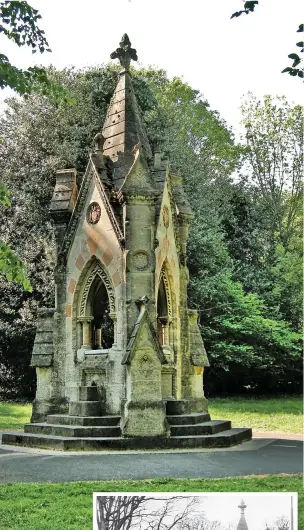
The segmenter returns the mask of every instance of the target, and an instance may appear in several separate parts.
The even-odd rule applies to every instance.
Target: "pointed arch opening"
[[[78,282],[74,305],[76,316],[77,325],[76,342],[76,349],[97,350],[110,349],[115,343],[115,336],[116,332],[115,325],[115,303],[114,288],[107,272],[97,258],[93,258],[86,266]]]
[[[157,311],[158,333],[158,339],[161,346],[165,346],[165,345],[169,346],[169,341],[168,328],[169,324],[168,303],[168,298],[167,300],[168,295],[165,284],[163,275],[162,273],[160,280],[158,291],[157,302]]]
[[[162,267],[159,279],[157,297],[157,320],[158,340],[168,364],[162,365],[162,395],[164,399],[170,399],[176,397],[176,361],[177,357],[176,344],[176,306],[174,293],[172,288],[173,282],[168,262],[165,260]]]
[[[92,318],[91,323],[91,327],[90,334],[91,332],[90,342],[93,350],[98,349],[108,349],[114,344],[114,325],[113,321],[110,317],[111,312],[109,299],[105,285],[99,275],[97,274],[92,283],[88,294],[86,310],[87,315]]]
[[[158,289],[157,300],[157,314],[158,332],[158,336],[159,342],[162,347],[165,346],[173,348],[172,323],[173,318],[172,311],[172,298],[171,291],[165,267],[165,264],[164,264],[161,271]]]

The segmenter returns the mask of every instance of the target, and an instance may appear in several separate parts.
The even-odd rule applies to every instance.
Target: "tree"
[[[290,106],[284,97],[273,98],[266,96],[261,101],[249,94],[248,98],[242,106],[243,120],[246,130],[246,148],[245,163],[239,175],[239,192],[235,196],[235,205],[231,204],[226,217],[224,228],[229,239],[228,246],[231,255],[235,260],[235,279],[243,282],[246,289],[253,291],[261,295],[273,314],[290,322],[295,330],[300,330],[302,321],[302,304],[301,299],[302,285],[301,274],[303,253],[302,248],[302,203],[303,197],[302,174],[303,146],[303,109],[300,105]]]
[[[129,530],[134,518],[140,516],[141,511],[140,510],[147,502],[145,496],[116,496],[108,497],[104,496],[102,497],[97,497],[96,501],[97,515],[97,524],[99,530]]]
[[[0,3],[0,33],[7,37],[19,46],[28,46],[32,48],[32,52],[36,54],[37,48],[41,54],[45,51],[51,52],[48,43],[44,35],[44,31],[37,26],[37,22],[42,18],[37,10],[33,9],[26,1],[6,0]],[[3,89],[8,87],[12,89],[20,95],[26,97],[33,92],[37,92],[52,98],[55,102],[66,101],[72,103],[73,101],[64,87],[52,82],[45,69],[40,67],[31,67],[26,70],[19,69],[12,65],[6,55],[0,53],[0,88]],[[25,290],[31,291],[31,286],[26,273],[24,265],[16,253],[0,239],[0,272],[5,273],[7,280],[12,280],[21,284]],[[8,207],[10,203],[9,197],[4,186],[0,182],[0,205]]]
[[[15,252],[8,246],[4,242],[0,240],[0,271],[5,274],[7,280],[12,280],[22,284],[23,288],[28,291],[31,291],[31,286],[26,273],[25,268],[22,262]],[[4,186],[0,182],[0,204],[4,207],[8,207],[11,205],[8,194]]]
[[[290,528],[290,523],[289,518],[283,515],[283,516],[278,517],[270,527],[266,524],[265,530],[289,530]]]
[[[250,93],[241,107],[244,125],[246,130],[247,158],[249,165],[250,177],[255,185],[259,197],[263,200],[264,208],[264,214],[269,218],[273,235],[277,234],[280,241],[287,250],[290,239],[296,234],[300,232],[301,222],[301,205],[303,196],[302,177],[303,145],[303,107],[299,105],[291,107],[284,96],[273,98],[267,95],[261,102]]]
[[[297,68],[301,63],[301,59],[297,53],[292,53],[287,56],[293,61],[292,67],[287,67],[283,69],[282,73],[287,73],[292,76],[296,77],[297,76],[303,79],[304,75],[303,68]],[[244,9],[233,13],[230,18],[240,17],[243,14],[253,13],[259,2],[258,0],[248,1],[243,0],[244,2]],[[304,41],[300,41],[295,45],[300,48],[301,48],[300,53],[303,53],[304,49]],[[297,31],[298,33],[302,33],[304,30],[304,24],[300,24]]]
[[[26,1],[8,0],[0,2],[0,33],[15,43],[19,46],[28,46],[32,48],[32,53],[36,53],[38,49],[40,53],[51,52],[43,30],[42,31],[36,23],[42,18],[38,11],[30,6]],[[52,97],[58,101],[68,97],[68,94],[64,88],[59,85],[52,83],[45,69],[40,67],[31,67],[26,70],[19,69],[12,65],[6,55],[0,53],[0,88],[10,87],[20,95],[28,95],[33,92],[38,92]]]
[[[185,526],[191,517],[193,509],[198,501],[198,497],[193,497],[173,496],[168,498],[137,496],[101,496],[96,498],[97,520],[98,530],[129,530],[131,527],[135,530],[139,530],[144,527],[148,530],[182,530]],[[180,501],[184,501],[181,506]]]

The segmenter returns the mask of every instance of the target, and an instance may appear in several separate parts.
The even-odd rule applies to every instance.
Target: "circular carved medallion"
[[[99,221],[101,214],[101,210],[100,205],[96,202],[92,202],[89,206],[86,215],[86,219],[89,224],[95,224]]]
[[[162,214],[164,226],[167,228],[169,227],[169,210],[167,206],[164,206]]]
[[[146,252],[142,251],[137,251],[139,252],[134,253],[133,258],[133,263],[136,269],[139,270],[145,270],[148,268],[149,264],[149,256]]]

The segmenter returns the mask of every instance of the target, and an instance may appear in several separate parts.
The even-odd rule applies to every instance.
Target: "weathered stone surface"
[[[131,438],[112,437],[106,438],[77,438],[46,435],[11,433],[3,433],[2,438],[4,443],[9,445],[28,446],[61,450],[96,450],[115,449],[119,450],[138,449],[164,449],[177,448],[228,447],[251,439],[252,435],[251,429],[239,428],[213,435],[189,436],[179,436],[169,437],[151,436]]]
[[[102,411],[102,409],[101,405],[99,401],[81,401],[77,402],[70,402],[69,405],[69,414],[72,416],[94,416],[101,415],[106,411]]]
[[[121,418],[121,416],[86,416],[86,417],[66,415],[48,415],[47,418],[47,423],[51,425],[68,425],[91,426],[119,426]]]
[[[208,402],[206,398],[199,399],[194,399],[172,400],[167,400],[166,410],[168,415],[177,415],[190,414],[193,412],[208,412]]]

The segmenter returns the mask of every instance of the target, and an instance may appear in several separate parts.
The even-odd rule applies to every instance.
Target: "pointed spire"
[[[248,526],[245,517],[245,509],[247,506],[244,502],[243,498],[241,501],[241,504],[238,506],[241,510],[241,514],[239,522],[237,528],[237,530],[248,530]]]
[[[142,122],[141,113],[137,103],[132,84],[129,68],[131,59],[137,60],[136,50],[131,47],[131,43],[126,33],[122,38],[119,48],[111,54],[111,58],[118,58],[124,69],[120,73],[120,77],[109,107],[107,113],[102,133],[104,139],[103,150],[103,154],[110,157],[114,165],[114,182],[116,187],[120,187],[122,184],[126,175],[134,162],[135,150],[136,145],[142,151],[144,156],[148,159],[152,157],[152,153],[145,129]]]

